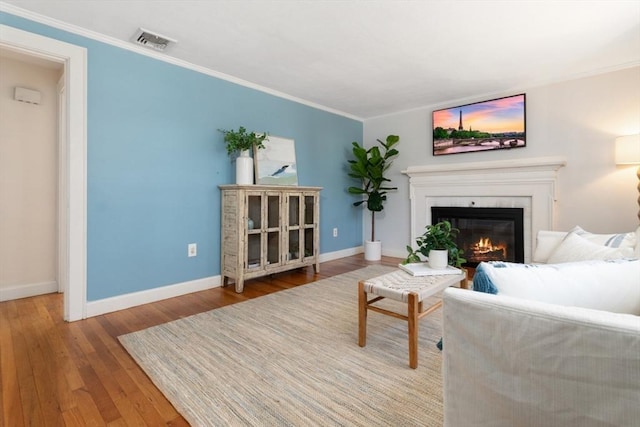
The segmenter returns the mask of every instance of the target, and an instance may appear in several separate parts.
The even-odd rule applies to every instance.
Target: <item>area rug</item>
[[[390,267],[377,265],[221,308],[119,337],[122,344],[157,386],[192,426],[442,426],[442,408],[441,354],[435,346],[441,334],[441,309],[420,320],[419,365],[415,370],[408,367],[407,322],[373,312],[369,312],[367,344],[363,349],[357,345],[358,324],[357,281],[392,271]]]

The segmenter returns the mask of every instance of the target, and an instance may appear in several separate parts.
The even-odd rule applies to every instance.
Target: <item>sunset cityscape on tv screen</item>
[[[511,96],[433,111],[433,152],[434,156],[440,155],[489,150],[517,148],[526,146],[526,129],[525,110],[526,98],[525,94]]]

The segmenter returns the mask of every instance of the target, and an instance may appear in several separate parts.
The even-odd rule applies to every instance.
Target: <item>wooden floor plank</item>
[[[95,385],[95,383],[88,383],[86,388],[73,391],[78,404],[77,407],[79,415],[82,419],[82,425],[91,426],[107,426],[99,409],[99,408],[96,404],[91,393],[92,389]],[[82,369],[90,369],[85,367]]]
[[[10,327],[0,328],[0,399],[2,403],[0,419],[0,426],[9,425],[8,420],[12,420],[13,425],[20,426],[24,424],[22,413],[19,384],[16,371],[14,368],[16,361],[13,343],[13,339]],[[0,325],[9,325],[8,306],[0,307]]]
[[[64,421],[64,425],[67,427],[86,427],[86,424],[84,422],[83,417],[80,411],[77,406],[62,412],[62,416]],[[74,398],[75,401],[75,395]]]
[[[75,368],[71,363],[66,347],[60,339],[58,332],[59,328],[62,324],[56,312],[52,315],[51,309],[56,307],[48,303],[49,299],[43,296],[39,296],[35,301],[41,300],[42,304],[37,303],[36,305],[42,324],[36,327],[43,328],[46,333],[42,335],[41,347],[47,368],[46,371],[46,381],[50,382],[49,387],[55,388],[54,394],[55,398],[50,403],[53,412],[70,410],[76,406],[76,401],[68,381],[70,380],[75,383],[79,374]],[[42,399],[46,399],[51,390],[46,390],[40,393]],[[63,422],[59,417],[55,417],[56,422]]]
[[[181,427],[189,425],[157,388],[121,345],[118,336],[214,309],[355,270],[371,264],[397,265],[400,259],[383,257],[381,262],[366,262],[361,254],[322,263],[318,275],[309,267],[247,281],[243,293],[237,294],[233,286],[215,288],[70,323],[63,322],[63,294],[51,294],[0,303],[0,426],[19,427],[25,425],[41,426],[52,425],[77,426],[152,426],[167,425]]]
[[[16,373],[20,386],[20,397],[22,404],[22,414],[25,421],[25,425],[45,425],[44,418],[39,401],[34,373],[35,364],[31,357],[34,352],[29,349],[35,347],[33,342],[37,340],[37,335],[29,327],[29,320],[35,317],[31,302],[29,299],[15,301],[16,311],[20,314],[10,320],[15,353],[16,367]],[[9,424],[14,420],[9,420]]]

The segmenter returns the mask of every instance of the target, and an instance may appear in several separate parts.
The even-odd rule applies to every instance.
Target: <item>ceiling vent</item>
[[[143,28],[139,28],[132,39],[135,43],[161,52],[165,51],[170,44],[177,43],[177,40],[172,39],[147,30]]]

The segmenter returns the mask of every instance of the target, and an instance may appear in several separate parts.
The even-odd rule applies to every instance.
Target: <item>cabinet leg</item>
[[[244,279],[236,279],[235,285],[235,289],[236,293],[241,293],[243,292],[244,284]]]
[[[320,263],[318,262],[317,261],[314,265],[314,273],[317,274],[320,272]]]

